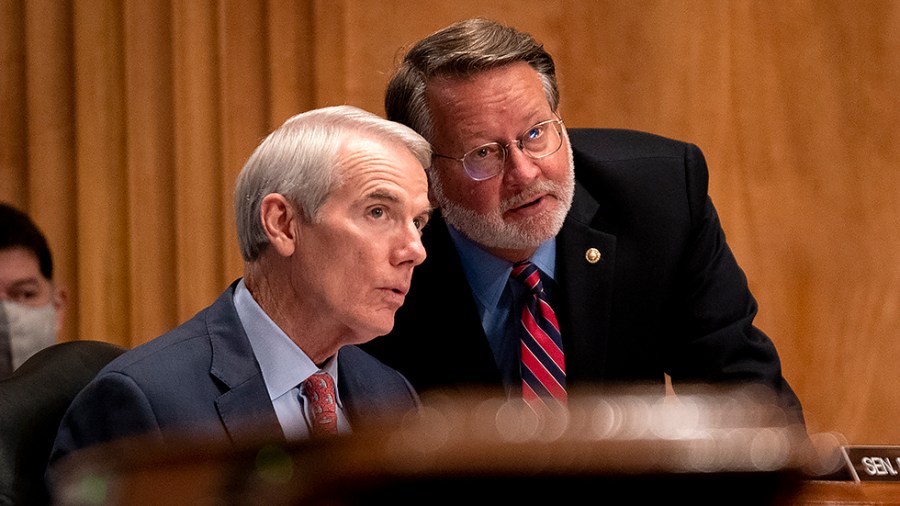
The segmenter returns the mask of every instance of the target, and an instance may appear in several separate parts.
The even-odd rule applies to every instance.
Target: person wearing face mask
[[[8,376],[27,359],[42,349],[55,343],[64,318],[66,296],[65,291],[53,282],[53,266],[51,254],[45,237],[27,214],[5,203],[0,203],[0,378]]]

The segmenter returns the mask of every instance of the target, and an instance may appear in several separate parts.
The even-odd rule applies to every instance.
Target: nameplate
[[[842,446],[844,456],[853,475],[854,481],[900,482],[900,446]]]

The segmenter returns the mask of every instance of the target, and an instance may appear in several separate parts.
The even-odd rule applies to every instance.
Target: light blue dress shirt
[[[234,301],[238,316],[247,335],[262,372],[263,378],[279,422],[288,440],[304,439],[309,437],[312,416],[309,412],[310,404],[301,391],[300,384],[310,376],[320,370],[314,363],[271,319],[256,302],[241,279],[235,289]],[[338,433],[349,433],[351,429],[342,405],[339,392],[337,362],[337,353],[320,369],[329,373],[334,380],[337,406]]]
[[[479,311],[483,327],[502,377],[506,389],[509,394],[519,394],[521,387],[520,364],[520,340],[519,319],[526,293],[525,285],[510,279],[513,264],[490,254],[479,245],[448,224],[450,235],[460,256],[464,271]],[[555,267],[556,247],[554,237],[541,244],[530,259],[542,272],[542,279],[555,280]],[[551,296],[552,286],[545,281],[545,291]]]

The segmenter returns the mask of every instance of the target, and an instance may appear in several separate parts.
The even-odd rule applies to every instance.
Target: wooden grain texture
[[[166,242],[175,253],[176,294],[167,302],[177,305],[177,321],[184,321],[204,307],[222,291],[224,258],[229,246],[224,241],[222,201],[228,198],[220,176],[222,163],[220,127],[222,115],[219,96],[222,85],[218,71],[220,58],[218,12],[214,3],[189,0],[174,0],[172,4],[173,89],[174,106],[171,112],[174,121],[175,181],[171,191],[175,198],[175,235]],[[152,339],[153,335],[143,331],[141,339]]]
[[[141,231],[129,231],[129,211],[126,122],[126,102],[124,78],[123,5],[115,0],[77,3],[73,10],[74,41],[75,137],[76,211],[80,222],[76,225],[79,281],[77,296],[80,305],[78,337],[127,344],[132,342],[132,311],[129,245],[132,235]]]
[[[176,307],[164,302],[176,287],[176,272],[173,267],[176,250],[159,238],[175,236],[175,194],[171,190],[174,185],[174,135],[172,110],[173,106],[171,28],[170,13],[167,0],[133,0],[125,3],[123,15],[124,21],[127,166],[129,203],[128,230],[138,232],[129,234],[130,299],[136,302],[131,305],[132,326],[149,334],[160,334],[177,325]],[[152,229],[152,234],[142,233]]]
[[[19,207],[25,207],[28,203],[25,189],[27,146],[20,142],[21,134],[27,127],[25,111],[26,100],[25,69],[25,13],[24,4],[13,0],[1,0],[0,5],[0,61],[0,111],[0,165],[2,172],[0,179],[0,200]]]
[[[220,186],[224,194],[221,202],[223,241],[219,248],[233,251],[237,244],[232,203],[230,196],[233,192],[235,180],[244,163],[269,129],[269,107],[271,103],[267,85],[270,73],[267,67],[270,48],[266,41],[267,24],[266,2],[262,0],[251,0],[239,2],[223,2],[219,4],[220,28],[219,35],[221,58],[219,58],[221,114],[221,143],[222,157],[220,169]],[[238,255],[224,255],[224,264],[221,278],[231,281],[242,274],[242,265]]]

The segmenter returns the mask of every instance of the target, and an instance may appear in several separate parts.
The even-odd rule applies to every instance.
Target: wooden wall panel
[[[269,50],[266,34],[267,24],[266,2],[262,0],[250,0],[239,2],[223,2],[220,7],[220,36],[222,54],[228,55],[219,60],[220,67],[222,118],[222,162],[220,178],[220,187],[226,195],[232,195],[235,180],[246,160],[269,129],[269,109],[270,99],[267,82],[269,72],[267,66]],[[228,245],[229,253],[224,256],[225,263],[222,275],[230,281],[241,275],[243,269],[240,257],[232,253],[237,242],[231,198],[222,200],[222,221],[221,226],[224,231],[224,244]]]
[[[0,200],[19,207],[26,207],[25,195],[27,145],[20,142],[20,133],[26,129],[25,42],[25,10],[23,4],[14,0],[0,0],[0,70],[0,138]]]
[[[228,245],[224,243],[222,200],[225,192],[220,182],[222,160],[220,127],[221,123],[219,65],[219,32],[218,13],[215,3],[190,0],[173,0],[171,10],[173,59],[174,107],[172,113],[174,124],[175,171],[173,192],[175,200],[175,234],[169,246],[175,250],[174,270],[177,286],[173,302],[177,305],[177,321],[185,321],[207,304],[223,290],[224,254]],[[149,339],[155,336],[146,332],[142,338]]]
[[[728,184],[715,187],[723,201],[742,198],[744,206],[728,215],[733,237],[764,308],[760,321],[778,340],[789,378],[797,385],[814,423],[821,427],[842,427],[842,431],[881,441],[897,440],[900,433],[890,420],[900,414],[900,395],[882,379],[884,368],[900,354],[895,333],[900,324],[897,308],[900,289],[900,235],[898,207],[884,198],[900,194],[900,182],[896,168],[900,155],[897,130],[889,127],[900,103],[888,89],[896,88],[900,63],[897,53],[884,50],[890,37],[897,48],[896,32],[900,19],[896,3],[870,2],[860,11],[838,2],[794,3],[774,5],[740,4],[733,17],[738,34],[734,51],[734,105],[728,112],[734,122],[738,149]]]
[[[174,293],[177,284],[173,267],[175,252],[171,240],[175,231],[175,195],[171,190],[174,184],[172,53],[170,9],[168,0],[128,0],[124,6],[125,91],[126,101],[126,154],[128,203],[129,261],[131,327],[142,331],[143,336],[159,335],[177,325],[176,308],[170,303],[169,294]]]
[[[779,346],[786,374],[805,404],[811,430],[840,432],[855,443],[900,443],[900,398],[889,379],[900,354],[900,131],[895,127],[900,103],[900,3],[889,0],[842,1],[582,0],[536,1],[292,0],[120,2],[0,1],[0,108],[0,161],[3,172],[0,197],[20,203],[46,223],[66,281],[76,286],[73,336],[136,344],[153,338],[167,322],[182,321],[210,302],[240,271],[230,206],[234,177],[261,137],[288,117],[309,107],[349,103],[380,113],[385,83],[402,48],[454,20],[472,16],[492,17],[533,33],[556,58],[563,93],[561,111],[568,125],[636,128],[694,142],[705,151],[711,170],[711,191],[730,242],[762,307],[758,323]]]
[[[316,37],[314,19],[314,9],[311,2],[299,2],[295,0],[269,0],[267,11],[268,36],[267,43],[269,48],[267,67],[270,79],[270,92],[271,101],[268,120],[269,130],[274,129],[295,114],[315,107],[314,100],[315,89],[314,82],[315,69],[314,65]]]
[[[346,15],[347,5],[346,0],[313,0],[312,4],[314,43],[313,67],[314,93],[314,106],[319,107],[347,104],[361,105],[353,101],[347,94],[351,81],[355,81],[358,76],[350,58],[355,53],[347,47],[348,41],[347,31],[356,28],[366,31],[372,26],[364,27],[349,23]],[[349,40],[358,40],[355,37]]]
[[[126,142],[123,29],[121,22],[123,14],[122,4],[113,0],[78,2],[74,8],[74,67],[76,144],[75,155],[79,222],[76,226],[77,238],[79,281],[77,296],[81,307],[78,338],[103,340],[121,344],[131,344],[131,315],[129,245],[133,232],[129,230],[128,185]]]

